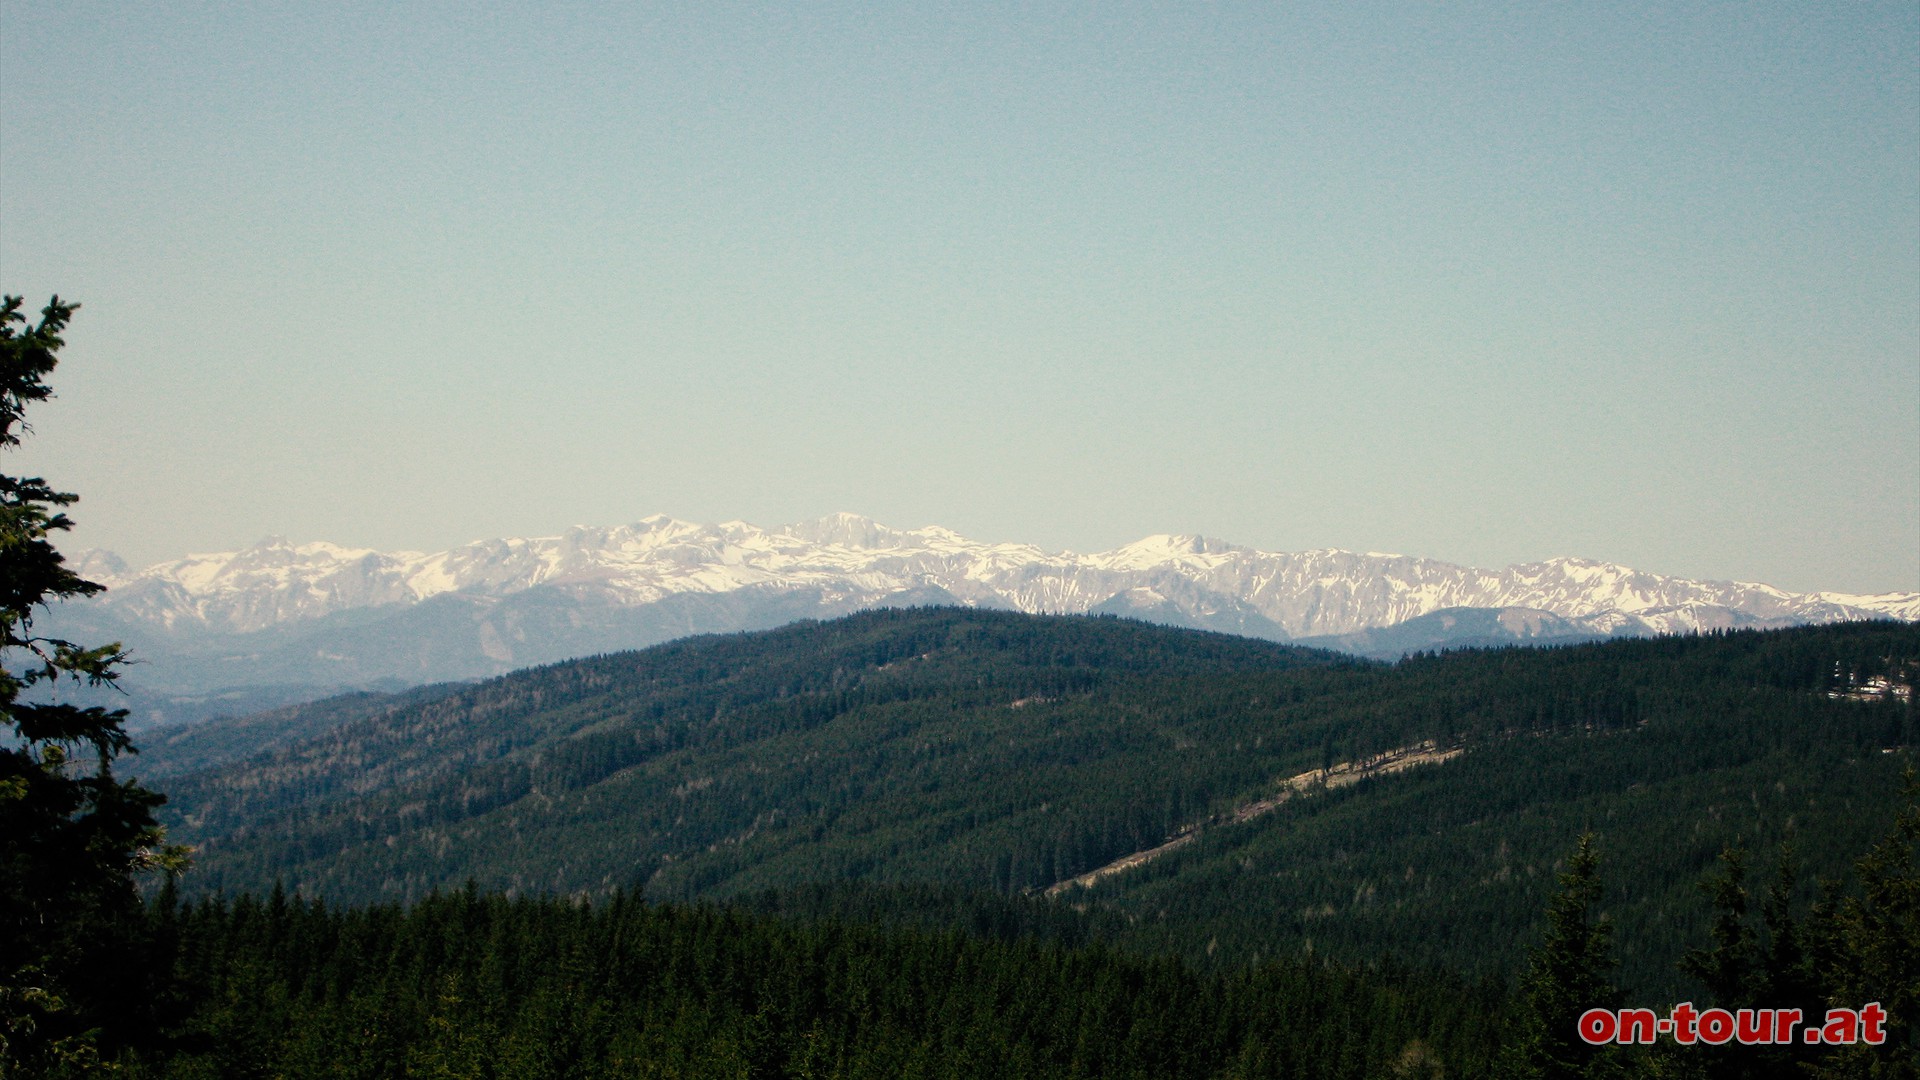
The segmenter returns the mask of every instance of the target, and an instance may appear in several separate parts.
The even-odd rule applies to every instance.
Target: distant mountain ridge
[[[900,530],[844,513],[769,529],[737,521],[703,526],[658,515],[624,527],[576,527],[554,537],[488,539],[437,553],[384,552],[270,538],[241,551],[195,555],[133,572],[108,552],[88,552],[77,568],[112,589],[99,603],[123,620],[163,629],[246,633],[354,609],[413,605],[445,594],[497,599],[542,586],[613,606],[641,607],[676,595],[716,595],[739,591],[818,592],[823,603],[861,605],[916,591],[968,606],[1060,613],[1112,612],[1283,639],[1352,634],[1453,608],[1527,608],[1581,623],[1581,631],[1603,634],[1680,632],[1739,626],[1780,626],[1873,618],[1920,619],[1920,594],[1791,593],[1758,583],[1686,580],[1583,559],[1563,557],[1488,571],[1425,558],[1327,549],[1275,554],[1198,536],[1155,535],[1104,553],[1047,552],[1033,545],[976,542],[939,526]]]
[[[387,552],[270,538],[241,551],[194,555],[135,571],[108,552],[87,552],[75,568],[110,591],[51,611],[47,626],[80,641],[122,641],[140,660],[108,702],[132,708],[137,727],[275,708],[349,689],[390,688],[493,676],[521,667],[655,644],[693,634],[758,630],[877,607],[935,606],[1110,615],[1394,659],[1407,652],[1485,645],[1542,644],[1725,628],[1762,628],[1879,618],[1920,619],[1920,594],[1794,594],[1759,584],[1689,581],[1581,559],[1555,559],[1492,571],[1407,556],[1331,550],[1273,554],[1202,537],[1159,535],[1101,553],[1048,552],[1034,545],[978,542],[939,526],[902,531],[849,513],[770,529],[736,521],[702,526],[657,515],[626,526],[573,528],[555,537],[481,540],[439,553]]]

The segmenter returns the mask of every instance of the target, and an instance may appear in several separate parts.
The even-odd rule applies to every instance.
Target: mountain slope
[[[320,735],[238,768],[170,781],[174,814],[194,837],[259,826],[265,813],[309,820],[316,809],[335,802],[416,787],[456,801],[462,818],[530,796],[543,805],[559,792],[584,790],[638,768],[650,779],[670,778],[707,760],[823,733],[842,715],[869,719],[925,709],[968,725],[983,711],[1016,717],[1142,679],[1305,667],[1343,669],[1352,663],[1332,654],[1230,636],[1166,630],[1120,620],[1046,617],[945,609],[871,612],[825,624],[799,624],[760,634],[689,639],[645,650],[532,669],[402,708],[383,697],[337,709]],[[155,776],[175,773],[169,750],[223,741],[244,746],[249,720],[232,720],[151,748],[139,763]]]
[[[272,539],[239,552],[199,555],[134,572],[105,552],[81,557],[80,569],[112,587],[103,597],[50,612],[48,625],[78,640],[120,640],[143,661],[124,681],[137,726],[198,720],[235,701],[274,705],[321,696],[330,688],[384,688],[479,677],[598,652],[641,647],[692,634],[754,630],[876,607],[945,604],[1035,612],[1118,614],[1164,624],[1315,644],[1389,658],[1417,649],[1814,623],[1881,617],[1920,619],[1920,594],[1792,594],[1757,584],[1686,581],[1583,560],[1555,559],[1493,572],[1411,557],[1328,550],[1274,554],[1191,536],[1157,536],[1091,556],[974,541],[937,527],[905,531],[846,514],[767,530],[736,521],[707,527],[658,517],[616,528],[577,528],[554,538],[487,540],[440,553],[389,553]],[[1569,624],[1553,633],[1520,624],[1544,619]]]
[[[1491,572],[1420,558],[1329,550],[1273,554],[1193,536],[1156,536],[1098,554],[1050,553],[1029,545],[976,543],[938,526],[903,532],[851,514],[765,530],[739,521],[704,527],[659,516],[613,528],[576,528],[556,537],[483,541],[440,553],[387,553],[271,538],[243,551],[195,556],[132,573],[102,552],[81,563],[114,589],[103,605],[131,624],[244,632],[346,610],[413,604],[438,596],[503,597],[541,586],[630,607],[681,594],[722,594],[746,589],[819,590],[824,602],[865,603],[931,586],[967,605],[1041,612],[1086,612],[1135,590],[1189,618],[1257,615],[1286,636],[1334,635],[1389,625],[1445,608],[1531,607],[1570,619],[1615,612],[1659,633],[1765,623],[1816,623],[1873,617],[1920,618],[1920,593],[1873,596],[1794,594],[1752,583],[1686,581],[1588,560],[1561,558]]]
[[[1103,881],[1082,899],[1127,915],[1141,944],[1229,962],[1309,945],[1374,958],[1384,939],[1427,961],[1509,971],[1560,855],[1582,828],[1596,827],[1638,880],[1618,913],[1641,979],[1656,980],[1701,914],[1691,885],[1725,842],[1772,843],[1791,822],[1815,871],[1836,875],[1891,814],[1901,754],[1880,751],[1917,742],[1911,705],[1837,700],[1871,674],[1909,682],[1920,667],[1920,630],[1889,624],[1610,643],[1557,650],[1457,654],[1385,668],[1284,646],[1119,621],[945,609],[878,612],[759,634],[702,639],[528,671],[424,701],[344,709],[310,739],[166,782],[176,836],[204,845],[192,889],[264,888],[276,880],[337,899],[408,898],[465,881],[522,892],[592,892],[635,883],[661,899],[737,896],[816,883],[928,884],[1034,892],[1187,834],[1195,838],[1174,853]],[[1299,797],[1251,816],[1290,776],[1428,741],[1467,752],[1443,763]],[[1453,942],[1419,937],[1419,926],[1467,925]]]
[[[1541,610],[1524,608],[1448,608],[1389,626],[1367,629],[1348,634],[1297,639],[1298,644],[1391,661],[1410,654],[1451,649],[1493,648],[1519,645],[1548,646],[1580,644],[1620,636],[1618,619],[1610,614],[1567,619]]]

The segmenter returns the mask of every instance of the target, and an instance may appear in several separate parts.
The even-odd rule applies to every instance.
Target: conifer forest
[[[130,659],[115,643],[52,638],[36,626],[51,606],[97,593],[55,550],[75,497],[38,478],[0,476],[0,714],[0,1076],[609,1078],[1920,1077],[1919,627],[1891,620],[1421,654],[1390,662],[1124,619],[937,607],[885,609],[566,661],[482,681],[340,696],[265,713],[128,733],[124,714],[63,692],[112,684]],[[1697,1012],[1796,1009],[1817,1029],[1832,1009],[1853,1010],[1880,1038],[1588,1041],[1589,1010],[1670,1010],[1684,1002]],[[54,299],[34,318],[8,297],[1,335],[0,444],[19,444],[26,410],[45,397],[73,306]]]

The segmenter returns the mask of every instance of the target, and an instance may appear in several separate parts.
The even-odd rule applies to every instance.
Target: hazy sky
[[[1142,5],[140,5],[0,2],[0,287],[39,305],[50,291],[84,303],[30,444],[4,464],[81,493],[70,547],[108,546],[138,563],[243,545],[268,534],[417,550],[664,514],[775,525],[848,508],[890,523],[1088,551],[1158,532],[1199,532],[1276,551],[1330,546],[1407,552],[1486,566],[1573,553],[1666,573],[1867,591],[1920,588],[1920,4]]]

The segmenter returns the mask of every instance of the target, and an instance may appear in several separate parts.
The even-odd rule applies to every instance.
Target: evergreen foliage
[[[1353,1078],[1476,1074],[1492,1056],[1501,1003],[1441,979],[1368,977],[1315,963],[1270,964],[1230,974],[1201,975],[1173,961],[1026,938],[986,939],[954,932],[817,920],[794,921],[712,906],[650,905],[619,891],[591,904],[459,892],[429,897],[411,907],[338,909],[275,892],[269,898],[154,905],[153,922],[167,941],[178,1009],[167,1038],[120,1061],[135,1077],[669,1077],[1182,1078]]]
[[[1595,912],[1603,893],[1594,838],[1583,834],[1559,880],[1559,888],[1546,907],[1544,941],[1530,951],[1529,968],[1520,983],[1520,1005],[1502,1064],[1508,1073],[1547,1080],[1566,1080],[1610,1074],[1613,1056],[1577,1037],[1577,1019],[1590,1008],[1618,1009],[1624,997],[1611,981],[1613,927]]]
[[[741,897],[821,885],[938,886],[1020,895],[1186,834],[1184,847],[1061,899],[1113,914],[1109,941],[1225,969],[1310,952],[1352,963],[1453,969],[1470,978],[1512,978],[1526,963],[1521,942],[1552,887],[1555,863],[1583,831],[1623,856],[1612,912],[1622,988],[1641,997],[1699,992],[1674,964],[1709,929],[1694,884],[1729,844],[1769,851],[1791,836],[1807,863],[1793,900],[1810,902],[1817,878],[1841,876],[1898,802],[1901,747],[1920,743],[1911,705],[1829,696],[1920,656],[1920,631],[1894,623],[1428,656],[1390,667],[1264,643],[1101,619],[937,609],[878,612],[766,633],[709,638],[534,670],[416,701],[309,710],[331,722],[308,739],[168,781],[177,832],[205,843],[192,891],[266,890],[275,879],[337,901],[407,900],[472,878],[488,890],[598,894],[633,886],[655,900]],[[1425,740],[1467,749],[1455,760],[1296,799],[1241,824],[1232,811],[1276,792],[1279,778]]]
[[[132,876],[145,868],[179,865],[180,852],[167,848],[152,812],[162,797],[112,774],[112,761],[132,748],[122,726],[125,712],[61,703],[61,685],[109,685],[126,659],[117,644],[86,646],[34,632],[35,611],[55,602],[101,591],[66,568],[50,537],[71,526],[62,509],[77,500],[39,478],[0,475],[0,692],[0,961],[0,1073],[56,1074],[85,1067],[100,1051],[99,1027],[141,1012],[141,986],[121,969],[136,948],[132,928],[138,911]],[[0,303],[0,448],[20,445],[26,406],[53,396],[46,379],[56,367],[62,332],[77,306],[52,299],[30,325],[16,296]]]
[[[193,876],[154,818],[162,797],[113,769],[132,748],[119,711],[61,702],[62,688],[111,685],[126,656],[33,632],[36,610],[100,590],[66,568],[51,542],[75,497],[34,478],[0,481],[0,1079],[110,1072],[131,1077],[1443,1077],[1920,1077],[1920,728],[1912,703],[1858,688],[1920,670],[1920,628],[1874,624],[1416,657],[1397,665],[1118,620],[939,609],[882,612],[559,664],[473,685],[335,700],[168,737],[153,775],[172,777],[176,828],[207,845]],[[1576,1036],[1581,1012],[1671,996],[1723,1007],[1885,1007],[1887,1046],[1592,1048]],[[53,299],[31,326],[11,296],[0,313],[0,448],[19,445],[25,406],[44,399],[72,306]],[[1340,787],[1290,783],[1310,771],[1414,746],[1464,751],[1455,759]],[[1117,858],[1177,841],[1149,862],[1084,887],[1050,889]],[[1749,851],[1778,851],[1763,886],[1750,884]],[[135,875],[168,870],[158,894],[142,902]]]
[[[747,905],[654,905],[619,889],[593,902],[461,892],[430,895],[414,905],[338,908],[285,893],[181,903],[169,887],[148,907],[145,953],[159,1021],[111,1062],[131,1077],[973,1077],[1354,1077],[1661,1078],[1910,1077],[1919,1050],[1908,1014],[1894,1012],[1885,1047],[1589,1046],[1575,1036],[1574,1020],[1587,1008],[1629,1005],[1610,979],[1612,936],[1596,842],[1585,836],[1566,860],[1516,994],[1434,973],[1356,970],[1300,958],[1216,972],[1103,945],[1107,916],[1040,900],[923,886],[867,889],[832,886],[764,894]],[[1874,956],[1911,963],[1913,898],[1890,841],[1912,842],[1911,812],[1857,864],[1867,888],[1834,885],[1841,902],[1805,914],[1796,940],[1824,943],[1802,955],[1825,959],[1802,970],[1819,1000],[1856,1007],[1868,1000],[1903,1002],[1909,989],[1878,984]],[[1711,971],[1722,992],[1703,1003],[1732,1007],[1779,983],[1769,958],[1792,914],[1762,911],[1771,936],[1759,937],[1726,910],[1686,966]],[[1731,857],[1701,892],[1736,907],[1741,878]],[[1763,909],[1788,892],[1778,871]],[[1729,947],[1754,963],[1722,963]]]
[[[1856,1007],[1867,1001],[1880,1001],[1887,1013],[1888,1046],[1878,1050],[1859,1045],[1848,1047],[1813,1069],[1815,1075],[1835,1080],[1844,1077],[1866,1077],[1872,1080],[1915,1080],[1920,1077],[1920,784],[1911,765],[1905,775],[1905,804],[1891,829],[1854,864],[1860,888],[1814,912],[1809,934],[1821,943],[1817,974],[1828,1005]]]
[[[1797,873],[1791,848],[1782,848],[1756,917],[1746,885],[1746,855],[1736,847],[1722,853],[1720,867],[1699,884],[1713,911],[1706,946],[1689,949],[1678,966],[1706,990],[1689,996],[1697,1017],[1704,1009],[1794,1011],[1801,1023],[1784,1043],[1686,1042],[1668,1032],[1652,1045],[1588,1044],[1578,1036],[1577,1018],[1589,1008],[1619,1009],[1624,1002],[1665,1016],[1669,1002],[1627,999],[1608,978],[1613,928],[1599,908],[1606,894],[1590,835],[1581,839],[1544,914],[1543,944],[1532,949],[1497,1060],[1497,1074],[1508,1080],[1588,1080],[1605,1077],[1680,1080],[1792,1080],[1798,1078],[1909,1080],[1920,1074],[1920,1034],[1913,1009],[1920,984],[1920,867],[1914,858],[1920,834],[1920,786],[1909,769],[1903,804],[1890,830],[1853,864],[1853,881],[1825,880],[1820,901],[1803,907],[1794,901]],[[1806,1043],[1805,1029],[1822,1029],[1830,1007],[1858,1011],[1872,1002],[1885,1009],[1884,1040],[1877,1045],[1862,1039],[1839,1046]]]

